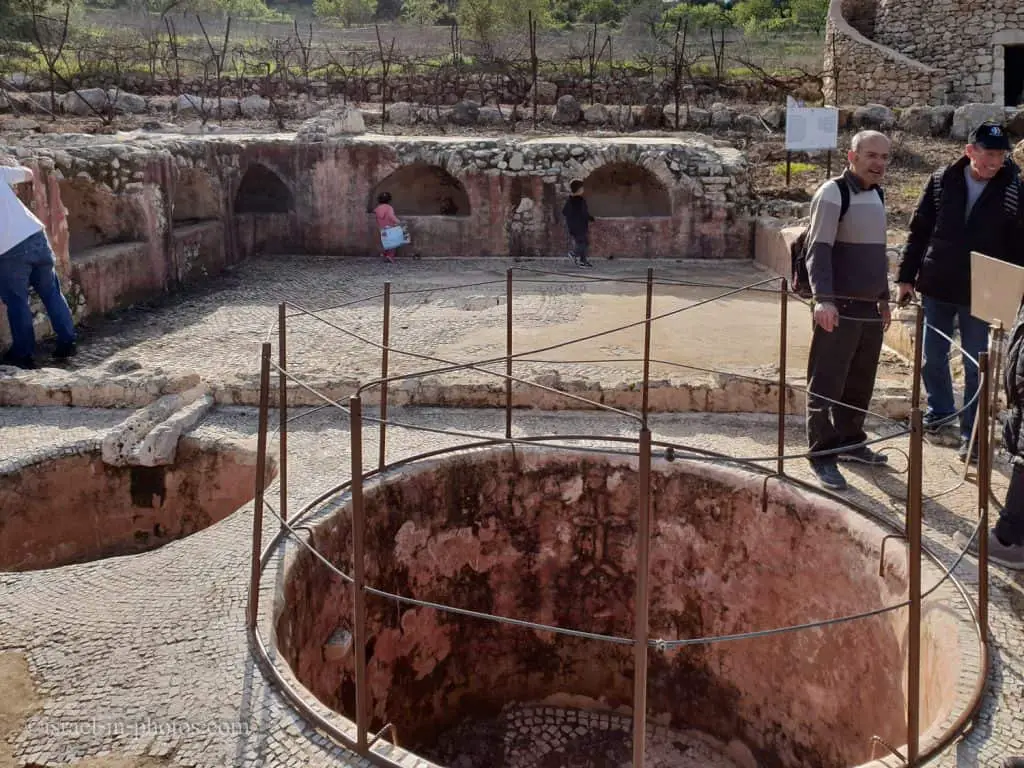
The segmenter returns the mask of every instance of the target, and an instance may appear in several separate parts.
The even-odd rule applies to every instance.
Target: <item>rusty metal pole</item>
[[[365,513],[363,501],[362,422],[361,398],[357,395],[350,397],[351,460],[351,496],[353,551],[353,586],[354,628],[353,637],[355,657],[355,698],[357,737],[357,750],[364,755],[368,749],[367,727],[368,695],[366,664],[366,614],[364,585],[365,581]]]
[[[510,440],[512,433],[512,397],[513,389],[512,375],[513,365],[512,361],[513,347],[513,312],[512,307],[513,285],[513,278],[512,269],[508,268],[506,276],[506,408],[506,418],[505,437]]]
[[[990,393],[993,388],[989,370],[990,365],[987,352],[981,352],[978,361],[980,389],[976,421],[978,441],[978,494],[979,516],[978,541],[979,593],[978,619],[982,634],[982,642],[988,644],[988,604],[989,600],[988,587],[988,518],[991,475],[990,450],[991,437],[989,419]]]
[[[780,290],[780,332],[778,398],[777,473],[784,476],[785,432],[785,424],[787,393],[787,357],[788,335],[788,283],[787,279],[782,279]]]
[[[287,329],[286,325],[287,311],[287,302],[282,302],[279,306],[279,322],[278,359],[279,373],[278,380],[279,394],[279,488],[280,494],[279,501],[280,515],[282,519],[281,529],[284,529],[284,521],[288,521],[288,505],[287,501],[288,483],[287,461],[288,457],[287,438],[288,414],[287,391],[287,377],[285,372],[287,368]]]
[[[387,281],[384,285],[383,317],[381,373],[382,384],[380,394],[379,456],[378,471],[383,472],[386,465],[386,426],[388,402],[388,384],[387,380],[389,368],[390,327],[391,295],[391,282]]]
[[[991,331],[989,347],[992,353],[989,359],[989,368],[992,372],[989,389],[990,395],[989,428],[988,436],[989,440],[989,469],[991,470],[995,442],[993,438],[998,422],[1000,385],[1002,378],[1003,348],[1005,337],[1005,331],[1001,321],[996,321]]]
[[[907,707],[907,761],[909,766],[916,766],[919,754],[920,722],[921,636],[922,591],[921,586],[922,526],[923,421],[920,408],[913,408],[911,415],[911,426],[907,507],[908,560],[909,569],[908,670]]]
[[[253,524],[251,571],[248,606],[248,628],[255,628],[258,610],[261,568],[262,529],[267,451],[267,441],[269,406],[271,343],[262,344],[261,355],[261,366],[256,473]]]
[[[648,268],[647,276],[646,297],[644,349],[643,362],[642,405],[642,420],[643,428],[647,427],[649,401],[649,378],[652,325],[651,321],[653,300],[653,268]]]
[[[912,384],[912,389],[911,408],[920,408],[921,388],[921,375],[923,348],[924,322],[924,314],[923,305],[917,307],[915,319],[914,352]]]
[[[637,539],[634,650],[633,742],[633,768],[640,768],[644,765],[646,730],[648,652],[649,618],[649,576],[651,472],[651,433],[645,424],[640,431],[639,454],[639,498]]]

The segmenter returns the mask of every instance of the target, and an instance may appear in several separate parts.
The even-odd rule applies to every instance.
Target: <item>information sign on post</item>
[[[834,107],[822,107],[818,108],[806,107],[790,97],[787,100],[785,143],[787,155],[787,187],[790,181],[791,152],[796,151],[828,150],[828,175],[831,176],[831,167],[832,151],[837,148],[838,136],[839,110]]]

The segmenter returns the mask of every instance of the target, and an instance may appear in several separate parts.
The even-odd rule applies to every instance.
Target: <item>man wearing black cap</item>
[[[959,327],[965,376],[964,403],[969,405],[959,417],[960,457],[962,461],[976,460],[976,451],[968,458],[968,446],[975,418],[978,381],[977,356],[988,347],[988,325],[970,314],[971,278],[971,251],[977,251],[997,259],[1020,264],[1022,243],[1021,188],[1014,165],[1006,162],[1011,145],[1002,125],[986,121],[973,131],[963,157],[951,165],[935,172],[924,190],[910,224],[910,234],[904,250],[897,277],[900,302],[913,299],[915,289],[921,293],[925,322],[922,377],[927,395],[926,429],[937,430],[949,423],[956,412],[948,357],[955,324]]]

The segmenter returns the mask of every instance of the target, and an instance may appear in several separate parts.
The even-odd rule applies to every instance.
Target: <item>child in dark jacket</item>
[[[997,523],[989,534],[989,547],[990,559],[995,563],[1014,570],[1024,570],[1024,353],[1024,302],[1022,304],[1010,335],[1005,370],[1004,385],[1009,413],[1003,428],[1003,447],[1011,455],[1012,473],[1003,511]]]
[[[587,259],[589,240],[589,225],[594,219],[589,213],[586,200],[583,195],[584,186],[582,181],[577,179],[572,181],[570,185],[571,195],[563,206],[562,215],[573,243],[572,247],[568,254],[575,265],[589,268],[594,265]]]

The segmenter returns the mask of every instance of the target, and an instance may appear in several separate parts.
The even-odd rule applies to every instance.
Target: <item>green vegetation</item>
[[[792,174],[818,171],[820,167],[812,163],[800,162],[790,162],[790,169]],[[776,163],[772,168],[772,172],[776,175],[784,177],[786,174],[786,162]]]

